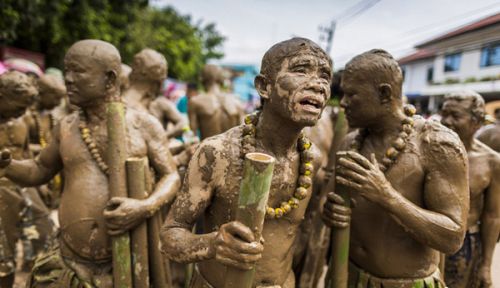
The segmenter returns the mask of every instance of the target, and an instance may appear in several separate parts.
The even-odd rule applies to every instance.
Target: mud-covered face
[[[64,76],[68,96],[71,104],[81,107],[87,107],[95,104],[95,101],[103,101],[106,94],[106,82],[107,78],[105,69],[103,69],[103,65],[100,65],[87,56],[74,53],[70,54],[68,53],[65,58],[64,64],[65,66]]]
[[[455,131],[463,141],[468,139],[479,129],[481,125],[473,116],[471,112],[471,101],[469,100],[458,101],[456,100],[450,99],[445,101],[441,113],[442,116],[441,123],[447,127]]]
[[[276,75],[272,91],[265,105],[271,108],[283,117],[290,119],[305,126],[311,126],[315,125],[330,96],[330,88],[332,73],[330,62],[323,57],[304,51],[304,52],[284,60],[281,65],[280,69]]]
[[[361,128],[369,126],[376,121],[379,115],[384,111],[377,88],[372,83],[365,80],[364,76],[360,74],[363,71],[352,71],[346,70],[342,78],[341,87],[344,93],[342,100],[340,104],[345,110],[346,119],[347,119],[350,127],[357,128]]]
[[[2,118],[16,118],[22,116],[25,112],[28,107],[32,105],[38,93],[38,90],[33,82],[28,76],[24,75],[19,75],[21,76],[15,80],[17,81],[10,83],[9,87],[4,87],[0,93],[0,103],[3,103],[0,106],[0,113]]]

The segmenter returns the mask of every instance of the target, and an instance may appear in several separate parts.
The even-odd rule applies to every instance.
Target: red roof
[[[436,38],[429,40],[414,47],[420,48],[440,41],[446,39],[454,37],[460,35],[483,28],[499,23],[500,23],[500,13],[484,18],[480,20],[463,26],[455,30],[449,32]]]
[[[435,57],[435,52],[434,50],[424,49],[419,49],[414,53],[404,57],[398,60],[398,62],[400,65],[405,64],[419,60],[421,60],[433,57],[434,55]]]

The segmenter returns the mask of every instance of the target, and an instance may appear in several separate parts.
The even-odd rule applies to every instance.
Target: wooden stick
[[[350,225],[345,228],[332,228],[331,245],[331,249],[332,253],[329,264],[329,277],[327,280],[327,288],[347,288],[348,282],[349,247],[350,237]],[[334,191],[344,199],[346,207],[350,207],[350,197],[348,192],[343,189],[337,189],[335,182],[335,173],[333,173],[329,180],[327,187],[328,191]],[[346,128],[343,111],[339,112],[338,120],[344,122],[342,126]],[[337,145],[337,150],[340,145],[341,139],[334,145]],[[340,125],[336,125],[336,132],[338,127],[340,128],[341,123],[337,123]],[[344,136],[348,130],[339,130],[340,131],[344,131]],[[335,157],[331,155],[331,159],[335,159]],[[336,160],[333,163],[332,168],[334,167]]]
[[[253,230],[257,242],[260,239],[266,213],[266,209],[275,161],[274,157],[261,153],[247,153],[245,157],[243,173],[238,203],[238,209],[236,213],[236,220],[249,227]],[[255,268],[251,270],[247,271],[227,266],[225,288],[239,287],[242,288],[251,288],[255,272]]]
[[[126,144],[125,111],[123,103],[112,99],[107,105],[107,120],[108,142],[107,157],[108,155],[109,180],[110,197],[127,197],[127,187],[125,163],[127,155]],[[130,242],[129,233],[127,232],[112,238],[113,272],[114,288],[125,288],[132,287],[131,259],[130,250]]]
[[[161,208],[151,217],[147,220],[148,232],[148,242],[150,276],[152,287],[172,287],[172,279],[168,260],[161,253],[159,248],[160,240],[160,230],[163,220],[162,222]],[[149,163],[147,158],[146,161],[146,188],[149,196],[152,192],[154,187],[154,180],[151,172],[149,169]]]
[[[147,226],[147,222],[144,221],[131,231],[131,250],[132,256],[133,278],[134,287],[142,287],[146,288],[150,286],[149,277],[148,237]],[[145,182],[145,162],[143,158],[130,158],[126,160],[127,180],[129,197],[135,199],[141,200],[147,198],[147,194]]]

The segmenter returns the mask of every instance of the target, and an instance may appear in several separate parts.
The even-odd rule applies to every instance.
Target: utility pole
[[[321,34],[320,35],[320,41],[322,41],[326,42],[325,49],[328,55],[330,55],[336,26],[336,20],[332,20],[330,25],[329,27],[321,26],[319,28]]]

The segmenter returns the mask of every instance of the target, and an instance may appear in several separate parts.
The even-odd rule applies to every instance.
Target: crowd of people
[[[259,75],[254,80],[262,102],[258,110],[247,116],[242,105],[226,88],[227,74],[220,66],[207,64],[200,73],[201,87],[189,83],[185,96],[175,104],[160,93],[169,67],[164,56],[150,48],[137,52],[130,67],[122,63],[119,51],[112,44],[98,40],[84,40],[74,43],[64,56],[64,79],[48,74],[39,76],[8,70],[0,76],[0,287],[13,287],[17,269],[29,271],[26,287],[117,287],[117,270],[123,270],[124,262],[116,260],[115,239],[146,227],[143,241],[132,240],[129,251],[143,246],[145,253],[132,255],[129,287],[228,287],[227,280],[244,274],[245,281],[231,287],[317,287],[325,276],[328,284],[344,277],[347,287],[491,287],[491,259],[500,234],[500,109],[495,123],[484,127],[485,111],[482,96],[470,90],[446,94],[439,121],[421,118],[411,105],[405,105],[402,90],[403,76],[397,61],[386,51],[375,48],[348,61],[340,80],[334,79],[332,59],[315,43],[305,38],[293,38],[273,45],[263,56]],[[274,158],[274,168],[265,209],[255,209],[264,219],[262,230],[238,221],[239,201],[246,154],[258,152]],[[140,197],[117,197],[111,190],[137,176],[127,174],[117,185],[116,151],[122,147],[111,139],[119,126],[110,117],[110,107],[123,107],[123,145],[127,159],[144,159],[143,191]],[[347,275],[340,275],[334,267],[324,276],[325,267],[341,258],[348,262]],[[340,85],[342,94],[339,108],[328,105],[332,90]],[[343,249],[338,249],[342,231],[351,236]],[[146,268],[138,261],[145,257]]]

